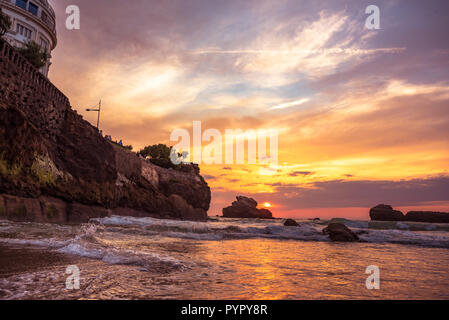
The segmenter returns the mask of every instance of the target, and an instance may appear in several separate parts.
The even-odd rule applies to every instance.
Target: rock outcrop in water
[[[370,216],[371,220],[376,221],[404,221],[415,222],[438,223],[449,223],[449,213],[438,212],[424,211],[410,211],[405,215],[400,211],[394,210],[391,206],[382,204],[375,207],[370,210]]]
[[[389,205],[381,204],[377,206],[370,209],[370,216],[371,220],[376,221],[402,221],[405,219],[404,214],[400,211],[395,210]]]
[[[329,235],[329,236],[332,241],[339,242],[354,242],[359,241],[359,237],[347,227],[344,224],[340,223],[330,223],[327,227],[323,229],[323,234],[325,234]]]
[[[411,211],[406,214],[405,219],[406,221],[417,222],[438,223],[449,223],[449,213],[438,212],[424,211]]]
[[[289,226],[296,227],[300,225],[295,221],[296,220],[291,219],[287,219],[284,223],[284,226]]]
[[[178,170],[161,168],[142,159],[132,152],[110,143],[91,125],[72,109],[68,99],[45,77],[41,74],[11,47],[0,39],[0,217],[20,221],[59,222],[86,222],[91,218],[112,215],[146,216],[194,220],[206,220],[211,197],[210,189],[199,173],[199,167],[192,165],[184,165]]]
[[[252,218],[271,219],[273,218],[272,214],[269,210],[265,209],[258,209],[257,206],[258,203],[254,199],[242,196],[236,196],[237,201],[232,202],[232,206],[227,207],[222,210],[223,214],[223,217],[228,218]]]

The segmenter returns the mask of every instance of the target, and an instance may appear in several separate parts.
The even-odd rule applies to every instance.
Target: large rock
[[[343,224],[339,223],[332,223],[327,226],[327,227],[323,229],[323,234],[325,234],[329,235],[329,236],[332,241],[339,242],[352,242],[359,241],[359,240],[358,236],[347,227]]]
[[[389,205],[381,204],[377,206],[370,209],[370,216],[371,220],[376,221],[402,221],[405,219],[404,214],[400,211],[395,210]]]
[[[258,209],[259,211],[259,218],[264,219],[273,219],[273,215],[271,211],[267,209]]]
[[[406,221],[417,222],[439,223],[449,223],[449,213],[438,212],[424,211],[411,211],[406,214],[405,219]]]
[[[269,210],[265,209],[257,209],[257,203],[254,199],[242,196],[238,196],[236,201],[233,202],[231,206],[222,209],[223,217],[228,218],[252,218],[271,219],[273,218],[272,214]]]
[[[239,205],[244,205],[249,207],[253,207],[256,208],[258,204],[257,201],[252,198],[247,197],[243,196],[237,196],[236,198]]]

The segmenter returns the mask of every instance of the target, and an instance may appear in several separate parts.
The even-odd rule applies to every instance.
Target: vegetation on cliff
[[[0,177],[17,176],[21,173],[22,169],[22,165],[20,164],[11,164],[5,159],[4,154],[3,152],[1,155],[0,153]]]
[[[47,52],[43,49],[34,41],[28,41],[24,47],[16,47],[15,49],[22,54],[22,56],[28,60],[32,65],[38,69],[42,68],[47,62],[49,58]],[[10,17],[2,12],[0,7],[0,38],[2,38],[8,31],[11,27],[12,23]]]
[[[38,69],[44,67],[47,62],[48,58],[48,55],[46,51],[40,47],[37,43],[33,41],[26,42],[26,46],[22,48],[18,47],[15,49],[22,54],[32,65]]]
[[[169,147],[164,144],[158,144],[147,146],[137,153],[145,158],[149,158],[150,162],[161,167],[166,168],[170,168],[178,170],[182,168],[182,164],[176,165],[171,161],[171,156],[173,152],[173,147]],[[176,155],[179,157],[187,158],[188,154],[185,152],[181,154],[179,153]]]

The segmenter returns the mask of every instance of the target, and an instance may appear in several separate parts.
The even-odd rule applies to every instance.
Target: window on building
[[[45,39],[41,37],[40,40],[40,45],[42,49],[44,49],[45,52],[48,52],[49,42],[45,40]]]
[[[46,23],[48,21],[48,17],[46,13],[43,11],[41,13],[41,17],[42,21]]]
[[[17,24],[16,31],[18,34],[29,39],[33,38],[32,37],[32,30],[20,24]]]
[[[16,0],[16,6],[20,7],[26,10],[27,2],[26,0]]]
[[[30,2],[28,7],[28,11],[34,15],[36,15],[37,17],[38,13],[38,6],[31,2]]]

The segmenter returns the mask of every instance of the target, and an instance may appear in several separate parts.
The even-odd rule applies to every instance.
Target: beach
[[[318,231],[324,226],[308,221],[300,222],[300,227],[283,227],[282,220],[222,219],[202,223],[144,218],[111,217],[80,226],[6,222],[0,222],[0,299],[449,299],[449,285],[449,235],[444,231],[413,231],[392,229],[352,228],[365,231],[364,242],[348,243],[332,243]],[[367,290],[365,268],[374,264],[380,268],[380,290]],[[66,289],[66,267],[76,265],[80,271],[80,290]],[[361,227],[365,222],[353,222]],[[394,235],[395,243],[388,240]]]

